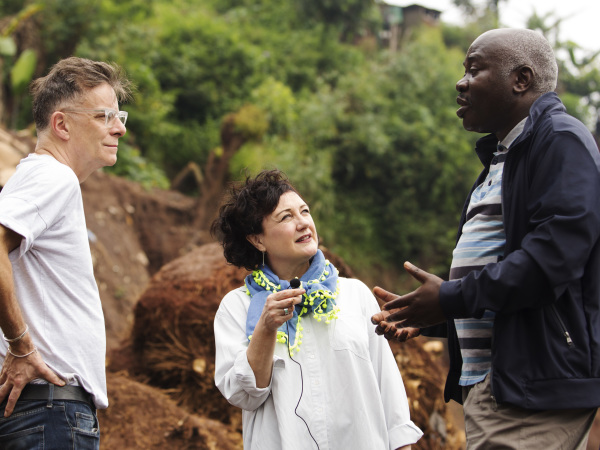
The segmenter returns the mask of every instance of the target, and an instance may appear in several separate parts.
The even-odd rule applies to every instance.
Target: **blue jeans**
[[[86,403],[75,401],[58,401],[18,401],[14,410],[10,417],[4,418],[4,405],[0,406],[0,450],[62,450],[66,449],[83,450],[100,450],[100,431],[95,409]]]

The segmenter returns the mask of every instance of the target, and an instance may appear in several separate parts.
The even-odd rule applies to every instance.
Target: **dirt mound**
[[[247,272],[226,264],[220,245],[214,243],[205,245],[166,265],[155,275],[135,307],[135,318],[131,340],[121,349],[113,351],[109,370],[127,371],[130,376],[165,390],[177,404],[192,412],[224,423],[241,432],[241,415],[239,409],[229,405],[214,386],[214,316],[221,300],[227,292],[242,285]],[[451,425],[441,391],[445,373],[441,359],[434,355],[442,353],[438,345],[432,352],[413,341],[403,345],[394,345],[393,349],[404,379],[414,421],[426,432],[427,437],[420,442],[418,449],[457,448],[461,441],[460,431]],[[349,268],[338,257],[336,261],[345,276],[351,275]]]
[[[421,338],[403,343],[391,342],[391,347],[401,372],[407,393],[412,419],[423,431],[424,435],[414,448],[421,449],[458,449],[464,447],[465,439],[463,428],[458,426],[454,411],[443,401],[443,390],[447,369],[444,357],[444,344],[439,340]]]
[[[157,389],[130,379],[122,375],[109,373],[107,378],[110,408],[98,411],[102,437],[102,447],[108,449],[165,449],[230,450],[243,448],[239,434],[220,422],[193,415],[180,408],[164,393]]]
[[[240,427],[241,416],[238,409],[229,405],[214,385],[214,341],[213,320],[220,301],[225,294],[234,287],[241,286],[247,273],[225,263],[220,246],[214,243],[205,245],[166,265],[156,274],[136,305],[134,311],[134,324],[131,339],[120,349],[110,354],[109,370],[127,370],[129,374],[139,380],[168,390],[171,397],[180,405],[198,414]]]
[[[219,246],[210,242],[208,234],[194,226],[197,206],[195,200],[173,191],[147,190],[133,182],[98,172],[91,175],[82,186],[91,249],[105,317],[109,352],[108,365],[109,410],[99,411],[104,448],[117,449],[220,449],[241,448],[241,412],[225,401],[213,384],[214,354],[213,317],[221,299],[229,290],[242,284],[245,272],[226,265]],[[464,435],[460,423],[461,406],[443,404],[442,393],[447,363],[444,359],[443,345],[437,341],[420,339],[403,344],[394,343],[392,347],[406,387],[413,419],[426,434],[413,448],[418,449],[464,449]],[[13,171],[19,159],[34,149],[35,142],[28,133],[8,133],[0,128],[0,188]],[[327,256],[345,276],[354,277],[351,268],[324,248]],[[588,450],[598,449],[600,421],[598,416]]]
[[[82,185],[85,213],[95,276],[98,283],[105,319],[107,334],[107,347],[112,348],[118,346],[129,334],[133,320],[132,311],[136,301],[150,279],[148,268],[149,263],[146,253],[140,243],[134,219],[136,212],[134,205],[135,196],[127,194],[127,184],[116,178],[102,173],[95,173]]]
[[[98,171],[93,174],[81,185],[95,273],[101,296],[107,329],[107,345],[109,349],[119,346],[121,341],[128,338],[133,322],[133,311],[135,304],[150,280],[150,276],[156,272],[166,263],[188,252],[198,244],[210,240],[207,233],[193,227],[194,200],[177,192],[158,190],[146,190],[136,183]]]

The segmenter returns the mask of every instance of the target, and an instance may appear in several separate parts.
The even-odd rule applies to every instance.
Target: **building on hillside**
[[[407,2],[399,0],[376,0],[381,12],[383,20],[383,28],[380,33],[379,38],[385,45],[388,45],[391,51],[395,51],[401,42],[410,32],[410,30],[422,25],[433,26],[438,26],[440,22],[441,11],[429,7],[422,4],[410,4]]]

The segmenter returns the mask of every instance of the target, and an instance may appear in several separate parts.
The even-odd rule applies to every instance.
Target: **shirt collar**
[[[514,127],[503,140],[498,143],[507,149],[509,149],[512,144],[523,131],[528,115]]]

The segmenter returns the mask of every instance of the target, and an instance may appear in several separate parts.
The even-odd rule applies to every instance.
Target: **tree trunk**
[[[221,199],[221,195],[228,180],[229,168],[229,163],[231,159],[242,146],[246,142],[246,138],[236,129],[236,114],[230,114],[225,117],[221,126],[221,143],[222,153],[219,155],[213,150],[210,154],[205,168],[203,181],[200,187],[200,194],[196,205],[197,214],[196,219],[194,224],[198,230],[207,230],[217,214]]]

